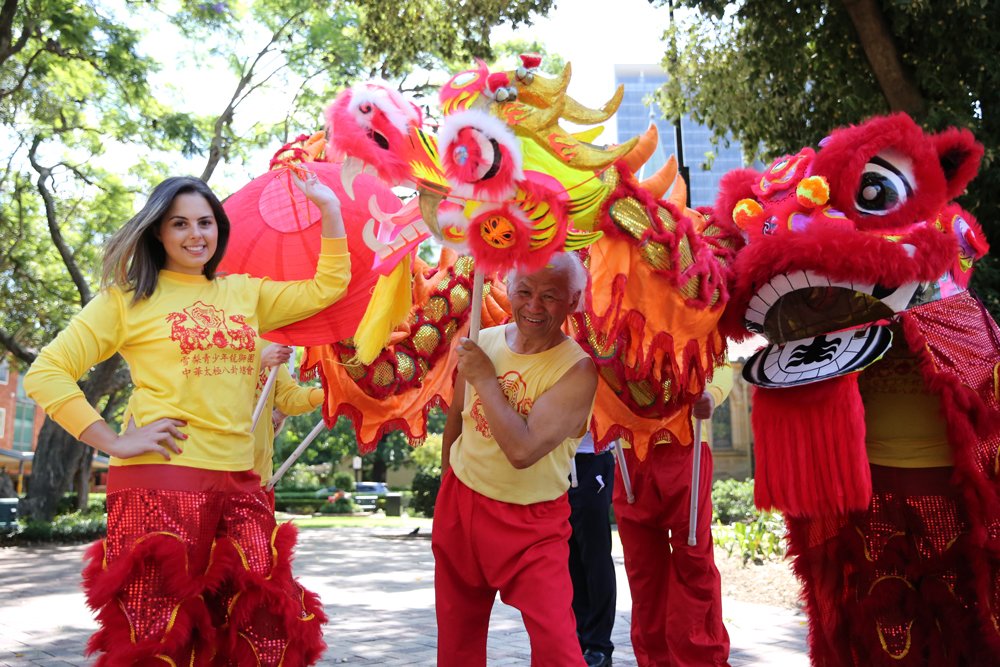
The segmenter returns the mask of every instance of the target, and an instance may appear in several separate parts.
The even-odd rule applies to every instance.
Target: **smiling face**
[[[207,200],[199,193],[184,193],[177,195],[158,227],[156,236],[163,245],[166,257],[163,269],[176,272],[197,275],[202,274],[205,266],[216,252],[218,239],[218,226],[212,208]]]
[[[581,296],[581,292],[572,290],[570,271],[565,267],[552,268],[548,267],[534,273],[516,276],[513,285],[513,289],[509,293],[514,321],[521,337],[529,342],[554,345],[563,339],[561,328],[569,314],[575,310]]]

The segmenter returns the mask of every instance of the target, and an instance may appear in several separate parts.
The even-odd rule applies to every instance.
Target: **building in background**
[[[23,377],[9,362],[4,355],[0,360],[0,472],[6,472],[19,488],[25,476],[29,474],[38,435],[45,418],[44,411],[31,399],[25,393],[23,387]]]
[[[656,124],[660,139],[660,148],[647,163],[639,176],[640,180],[651,175],[664,164],[670,155],[675,155],[689,169],[689,187],[692,207],[714,205],[720,177],[731,170],[745,166],[743,151],[734,141],[729,147],[712,147],[710,129],[696,123],[686,116],[681,119],[681,140],[683,155],[677,153],[674,124],[663,118],[659,107],[652,99],[656,91],[667,82],[667,75],[659,65],[615,65],[615,85],[624,85],[624,97],[617,113],[617,142],[621,143],[644,132],[652,121]],[[708,163],[708,153],[714,153],[715,157],[708,171],[702,167]]]

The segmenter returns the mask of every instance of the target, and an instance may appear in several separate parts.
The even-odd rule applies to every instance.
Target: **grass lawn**
[[[292,515],[279,512],[275,515],[279,523],[291,521],[300,529],[349,527],[358,528],[407,528],[411,530],[418,527],[429,532],[433,520],[422,517],[389,517],[379,513],[363,515]]]

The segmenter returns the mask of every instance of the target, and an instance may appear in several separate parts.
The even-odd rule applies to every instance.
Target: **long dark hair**
[[[230,232],[230,222],[218,198],[204,181],[194,177],[169,177],[154,188],[142,209],[115,233],[107,244],[103,261],[101,286],[103,290],[115,285],[126,292],[133,291],[132,303],[148,298],[156,289],[159,271],[165,266],[166,254],[163,245],[156,235],[159,226],[178,195],[189,193],[201,194],[210,205],[218,227],[217,246],[215,252],[203,268],[203,274],[210,280],[215,277],[215,272],[225,253]]]

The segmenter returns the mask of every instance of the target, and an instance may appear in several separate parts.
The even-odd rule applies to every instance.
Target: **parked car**
[[[358,482],[352,497],[358,508],[368,511],[373,511],[377,508],[379,498],[385,497],[389,492],[388,486],[383,482]]]

